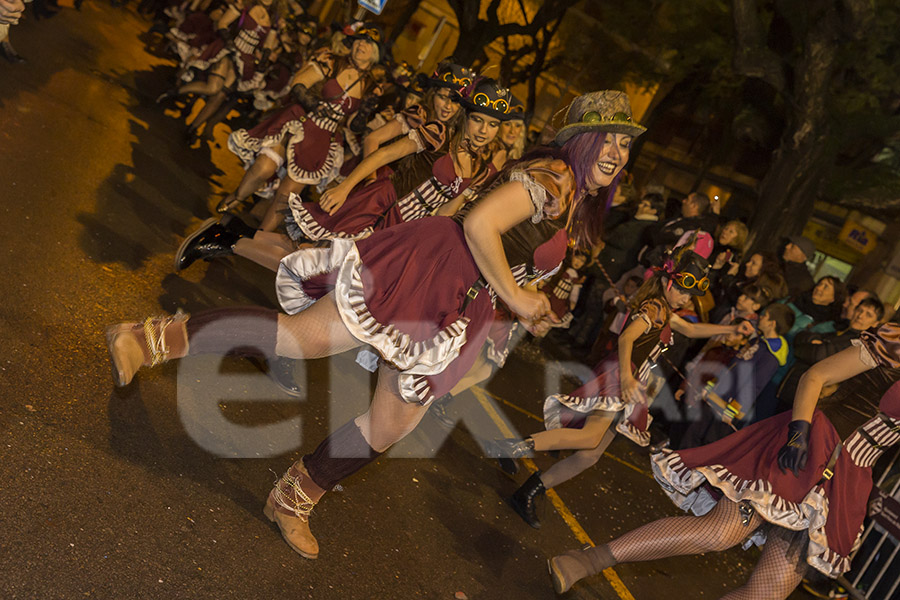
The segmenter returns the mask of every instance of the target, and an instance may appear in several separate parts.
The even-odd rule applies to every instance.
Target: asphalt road
[[[125,389],[112,387],[103,334],[105,325],[164,312],[246,304],[276,307],[271,273],[237,258],[198,265],[179,276],[172,273],[172,255],[183,234],[209,215],[222,193],[233,188],[242,174],[238,160],[224,149],[225,125],[216,130],[216,144],[187,147],[182,140],[183,125],[151,100],[171,84],[174,63],[147,50],[146,20],[101,0],[36,23],[31,17],[12,30],[14,44],[30,62],[22,66],[0,62],[0,189],[2,193],[0,340],[0,598],[330,599],[387,598],[554,599],[545,566],[548,557],[579,545],[579,530],[598,544],[651,519],[678,513],[650,477],[647,453],[618,438],[595,468],[557,489],[561,510],[544,501],[542,530],[529,529],[503,502],[528,473],[511,480],[484,457],[476,438],[502,436],[501,422],[523,434],[540,428],[540,406],[567,368],[546,358],[537,345],[525,343],[483,393],[465,395],[451,408],[463,421],[450,433],[428,417],[406,441],[322,500],[310,521],[322,547],[319,560],[309,562],[292,552],[260,511],[274,479],[329,430],[365,408],[372,380],[350,355],[298,365],[296,375],[307,391],[304,400],[286,398],[246,361],[205,357],[144,371]],[[745,578],[757,554],[736,549],[717,555],[685,557],[617,567],[618,591],[601,575],[577,586],[569,598],[716,598]],[[536,464],[545,469],[554,459],[539,455]]]

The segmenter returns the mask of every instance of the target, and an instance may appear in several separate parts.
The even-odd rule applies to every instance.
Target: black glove
[[[265,72],[269,67],[271,63],[270,58],[271,53],[271,49],[266,48],[261,51],[261,55],[259,60],[257,63],[257,70],[261,72]]]
[[[379,100],[377,96],[367,96],[362,102],[356,114],[349,124],[349,129],[355,134],[360,135],[365,132],[372,113],[376,110]]]
[[[304,84],[295,84],[291,90],[291,95],[295,102],[301,105],[307,112],[311,112],[318,104],[318,100],[309,90]]]
[[[799,476],[799,472],[805,469],[808,456],[808,449],[810,429],[810,422],[799,420],[795,420],[790,423],[788,429],[788,441],[779,451],[777,458],[777,463],[782,473],[786,473],[789,469],[797,477]]]
[[[229,28],[223,28],[216,31],[217,35],[224,41],[226,46],[230,46],[233,40],[233,36]]]

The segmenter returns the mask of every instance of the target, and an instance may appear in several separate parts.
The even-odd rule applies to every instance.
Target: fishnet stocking
[[[406,402],[400,396],[397,370],[382,363],[379,369],[375,393],[368,411],[356,418],[355,422],[370,446],[377,452],[383,452],[410,433],[418,424],[429,407],[414,403]]]
[[[762,522],[761,516],[753,512],[747,525],[743,525],[738,503],[724,498],[708,513],[700,517],[691,516],[671,517],[658,520],[631,531],[610,542],[608,547],[618,563],[655,560],[666,557],[697,554],[714,551],[722,551],[737,545],[750,535]]]
[[[339,316],[333,292],[331,292],[303,311],[294,315],[278,314],[276,354],[283,357],[298,359],[314,359],[338,354],[362,345],[348,330]]]
[[[745,585],[723,596],[721,600],[785,600],[799,584],[803,575],[802,570],[797,570],[797,561],[789,559],[787,555],[790,542],[776,535],[769,535],[763,549],[761,557]]]

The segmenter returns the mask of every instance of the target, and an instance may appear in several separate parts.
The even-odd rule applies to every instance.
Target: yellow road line
[[[474,386],[470,388],[473,392],[476,390],[496,401],[501,403],[534,420],[543,423],[542,417],[536,415],[527,410],[522,408],[511,402],[493,394],[487,390],[478,386]],[[604,456],[634,471],[652,479],[653,475],[652,472],[643,469],[611,454],[607,451]],[[506,437],[515,437],[515,434],[513,434]]]
[[[545,493],[557,511],[575,535],[581,544],[595,545],[578,521],[559,496],[552,488]],[[498,412],[488,399],[486,391],[474,385],[470,390],[488,415],[498,428],[503,436],[508,438],[517,437],[505,420]],[[609,568],[602,572],[618,595],[623,600],[636,600],[613,569]],[[533,461],[524,457],[521,461],[529,472],[533,473],[539,470]],[[501,402],[507,403],[501,399],[497,398]]]

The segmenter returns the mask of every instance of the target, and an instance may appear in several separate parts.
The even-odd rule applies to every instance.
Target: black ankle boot
[[[447,413],[447,408],[453,399],[452,395],[448,393],[441,397],[434,400],[429,410],[429,414],[443,427],[448,430],[453,428],[457,422]]]
[[[172,100],[178,96],[178,92],[177,88],[173,88],[164,92],[158,96],[155,100],[155,104],[161,104]]]
[[[519,472],[518,458],[533,456],[534,447],[534,443],[533,439],[529,438],[523,440],[516,438],[504,438],[490,441],[486,443],[486,448],[488,456],[497,458],[500,468],[506,473],[510,475],[515,475]]]
[[[279,356],[267,358],[267,373],[269,377],[283,392],[289,396],[297,398],[305,397],[305,392],[296,381],[294,377],[294,367],[296,360]]]
[[[527,524],[536,529],[540,529],[541,525],[536,513],[536,502],[537,498],[545,493],[545,488],[540,478],[541,472],[536,472],[513,494],[509,500],[511,506]]]
[[[187,236],[175,254],[174,268],[176,272],[183,270],[199,259],[207,260],[215,258],[233,255],[233,246],[242,236],[230,231],[214,218],[210,218],[199,228]]]
[[[226,230],[235,234],[243,238],[253,238],[258,229],[252,227],[248,225],[241,219],[234,215],[228,214],[221,219],[220,223],[224,226]]]
[[[15,64],[19,64],[27,62],[25,58],[18,54],[11,44],[7,41],[3,41],[0,45],[0,54],[9,62]]]

